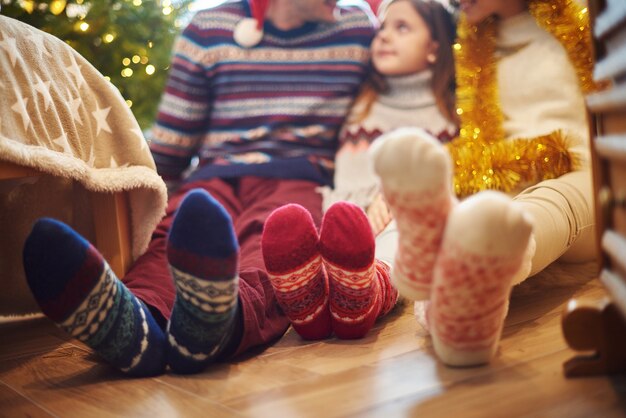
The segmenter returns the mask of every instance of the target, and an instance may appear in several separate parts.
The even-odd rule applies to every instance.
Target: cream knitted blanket
[[[89,195],[93,192],[106,193],[128,191],[132,239],[132,255],[134,259],[144,252],[154,228],[164,213],[167,197],[166,186],[157,174],[148,146],[134,117],[118,90],[80,55],[59,39],[10,18],[0,16],[0,165],[7,162],[33,168],[46,174],[40,176],[0,182],[0,315],[31,312],[38,310],[25,282],[21,253],[24,241],[35,220],[42,216],[48,216],[67,222],[93,242],[93,217]]]

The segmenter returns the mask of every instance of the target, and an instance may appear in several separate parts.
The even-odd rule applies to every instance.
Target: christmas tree
[[[194,0],[0,0],[2,6],[0,13],[15,18],[64,40],[88,60],[119,89],[143,129],[148,128],[153,122],[158,104],[166,79],[173,43],[183,23],[189,14],[189,6]]]

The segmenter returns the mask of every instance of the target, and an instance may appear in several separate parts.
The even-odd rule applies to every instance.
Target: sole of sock
[[[432,280],[432,273],[441,242],[448,213],[456,203],[451,190],[452,165],[448,154],[439,142],[429,134],[419,128],[400,128],[378,138],[372,148],[375,170],[381,179],[382,190],[397,224],[399,236],[399,243],[392,274],[392,281],[403,297],[413,300],[429,299]]]
[[[382,303],[379,284],[376,277],[374,237],[367,217],[361,208],[348,202],[339,202],[332,205],[324,215],[320,235],[320,249],[329,279],[330,291],[330,309],[334,334],[341,339],[358,339],[366,335],[372,327],[380,311]]]
[[[176,299],[167,330],[167,349],[168,363],[172,372],[180,374],[189,374],[201,372],[215,360],[229,340],[233,331],[238,308],[238,244],[230,216],[220,203],[202,189],[194,189],[187,194],[181,203],[174,218],[168,239],[167,250],[168,260],[176,288]]]
[[[329,291],[327,278],[322,266],[322,260],[318,246],[318,235],[311,215],[303,206],[291,204],[277,209],[266,219],[261,243],[264,262],[278,303],[290,321],[294,329],[303,339],[310,340],[326,339],[332,332],[328,302]]]
[[[442,362],[451,366],[473,366],[488,363],[496,353],[508,307],[508,301],[513,280],[522,268],[532,230],[531,223],[506,195],[494,192],[482,192],[463,201],[450,215],[441,250],[435,266],[429,325],[435,351]]]

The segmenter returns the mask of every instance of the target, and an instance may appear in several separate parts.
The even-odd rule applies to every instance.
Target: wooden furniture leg
[[[571,349],[590,352],[592,354],[575,356],[564,363],[564,372],[567,377],[574,377],[604,374],[616,374],[626,372],[626,322],[615,304],[607,298],[598,303],[586,304],[574,299],[569,302],[563,315],[562,322],[562,328],[564,336]]]
[[[112,269],[119,278],[123,277],[130,267],[131,261],[131,238],[128,197],[126,192],[110,193],[94,193],[92,195],[93,216],[96,239],[95,245],[108,262]],[[43,175],[40,171],[6,161],[0,161],[0,180],[8,180]]]
[[[0,161],[0,180],[4,180],[20,178],[27,177],[38,176],[42,173],[34,169],[9,162],[4,161]]]
[[[95,245],[107,261],[115,274],[121,279],[131,266],[131,240],[128,197],[126,192],[113,193],[115,194],[103,193],[92,193],[92,200],[96,241]]]

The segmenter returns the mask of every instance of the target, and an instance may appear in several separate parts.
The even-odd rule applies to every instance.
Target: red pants
[[[175,289],[168,265],[166,253],[167,236],[173,220],[175,212],[186,193],[195,188],[203,188],[223,205],[232,218],[240,248],[239,275],[239,298],[242,329],[236,331],[241,335],[241,341],[232,352],[223,354],[228,357],[245,351],[251,347],[267,343],[283,335],[290,323],[278,306],[264,266],[261,250],[261,238],[264,222],[273,210],[288,203],[297,203],[308,209],[319,228],[322,216],[321,207],[321,195],[314,190],[319,184],[309,181],[248,177],[227,181],[219,179],[201,180],[187,184],[170,198],[165,216],[154,231],[147,251],[137,260],[123,280],[126,286],[154,311],[159,312],[166,320],[170,317],[175,297]]]

